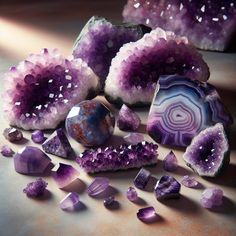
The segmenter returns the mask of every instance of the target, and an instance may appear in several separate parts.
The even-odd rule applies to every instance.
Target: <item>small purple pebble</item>
[[[106,198],[105,198],[103,202],[104,206],[107,208],[111,207],[114,203],[115,201],[115,200],[114,196],[110,196]]]
[[[19,130],[15,128],[11,128],[13,127],[4,129],[3,134],[6,139],[11,142],[14,142],[19,141],[23,139],[23,133]]]
[[[87,190],[88,195],[90,196],[94,196],[98,195],[103,192],[108,188],[109,184],[109,179],[104,177],[96,177],[88,187]]]
[[[44,132],[41,130],[37,130],[33,132],[31,136],[31,140],[32,138],[33,142],[38,143],[40,144],[44,142],[45,138],[44,136]]]
[[[194,177],[191,177],[187,175],[183,176],[183,177],[181,181],[181,185],[182,184],[187,187],[191,188],[195,188],[199,184]]]
[[[146,208],[142,208],[138,210],[137,214],[137,218],[142,221],[145,222],[149,222],[153,219],[156,218],[156,213],[154,208],[152,207],[144,207]]]
[[[35,181],[28,183],[26,187],[23,190],[24,193],[27,194],[28,197],[39,197],[43,195],[48,184],[49,183],[45,182],[42,178],[37,178]]]
[[[5,157],[12,157],[14,155],[14,151],[7,145],[2,145],[0,149],[1,154]]]
[[[223,198],[223,192],[220,188],[212,187],[213,188],[208,188],[203,191],[200,201],[201,205],[205,208],[212,208],[216,206],[220,206],[222,204]]]
[[[132,201],[136,201],[138,199],[138,195],[137,192],[134,187],[129,187],[126,193],[126,197],[127,195],[128,200]]]
[[[62,210],[69,211],[74,211],[79,203],[79,196],[78,194],[74,192],[70,192],[67,196],[60,201],[60,207]]]
[[[164,159],[163,162],[163,168],[165,171],[172,172],[176,170],[178,166],[178,162],[176,157],[173,151],[171,150]]]
[[[134,185],[138,188],[143,190],[143,188],[144,190],[151,176],[151,173],[147,170],[145,168],[141,168],[137,175],[136,176],[134,180]]]

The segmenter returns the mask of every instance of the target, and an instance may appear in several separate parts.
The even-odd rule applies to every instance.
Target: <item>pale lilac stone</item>
[[[79,196],[78,194],[74,192],[70,192],[67,196],[60,201],[60,208],[63,210],[69,211],[73,211],[76,210],[77,205],[78,207],[79,201]]]
[[[212,208],[216,206],[220,206],[222,204],[223,198],[223,192],[220,188],[212,187],[213,188],[208,188],[203,191],[200,201],[201,205],[205,208]]]
[[[45,138],[44,136],[44,132],[40,130],[37,130],[33,132],[31,136],[31,140],[32,138],[33,142],[38,143],[39,143],[39,144],[44,142]]]
[[[172,172],[176,170],[178,166],[178,162],[176,157],[173,151],[171,150],[169,154],[164,158],[163,162],[163,166],[164,170],[169,171],[167,172]]]
[[[151,173],[147,170],[143,168],[138,172],[138,173],[135,178],[134,181],[134,185],[138,188],[144,190],[147,185],[148,182],[151,177]]]
[[[128,199],[128,200],[132,201],[136,201],[138,199],[138,195],[136,190],[134,189],[136,188],[130,187],[129,187],[126,193],[126,195]]]
[[[3,134],[6,139],[11,142],[14,142],[19,141],[23,139],[23,133],[19,130],[15,128],[6,128],[5,130],[4,128]]]
[[[1,145],[1,150],[0,151],[3,156],[8,157],[12,157],[14,155],[14,151],[7,145],[3,145],[2,147]]]
[[[114,205],[115,200],[114,196],[110,196],[106,198],[105,198],[103,202],[103,203],[106,208],[108,208],[112,207],[113,203]]]
[[[156,218],[156,212],[154,208],[152,207],[144,207],[146,208],[142,208],[138,210],[137,215],[138,219],[145,222],[148,222],[155,218]]]
[[[96,196],[103,192],[108,188],[109,184],[109,179],[104,177],[96,177],[88,187],[87,190],[88,195],[91,196]]]
[[[144,135],[140,133],[130,133],[127,135],[123,137],[125,138],[123,138],[125,141],[126,142],[133,145],[137,144],[144,141]]]
[[[186,175],[182,178],[181,183],[182,184],[187,187],[192,188],[194,188],[198,186],[198,181],[195,181],[197,180],[193,177],[191,177],[187,175]]]

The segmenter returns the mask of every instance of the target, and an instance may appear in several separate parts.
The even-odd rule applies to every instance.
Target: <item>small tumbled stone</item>
[[[192,188],[193,188],[197,187],[199,183],[198,182],[194,177],[191,177],[187,175],[183,176],[183,177],[181,181],[181,185],[182,184],[187,187]]]
[[[3,156],[8,157],[12,157],[14,155],[14,151],[7,145],[3,145],[0,147],[0,151]]]
[[[67,196],[60,201],[60,207],[62,210],[69,211],[74,211],[78,205],[79,203],[79,195],[75,192],[70,192]]]
[[[45,191],[48,184],[49,183],[45,182],[42,178],[37,178],[36,180],[27,184],[26,188],[23,189],[23,192],[29,197],[39,197],[43,195]]]
[[[127,144],[128,143],[134,145],[144,141],[144,135],[141,133],[130,133],[127,135],[123,137],[125,138],[123,138]]]
[[[37,130],[33,132],[31,136],[31,140],[32,138],[33,142],[38,143],[40,144],[44,142],[45,138],[44,136],[44,132],[41,130]]]
[[[156,216],[156,212],[154,208],[152,207],[144,207],[146,208],[142,208],[138,210],[137,214],[137,218],[142,221],[144,222],[148,222],[155,218]]]
[[[106,208],[108,208],[112,207],[113,203],[114,205],[115,200],[114,196],[110,196],[106,198],[105,198],[103,202],[103,203]]]
[[[223,198],[223,192],[220,188],[212,187],[213,188],[208,188],[204,190],[201,196],[200,202],[203,207],[206,208],[212,208],[216,206],[220,206],[222,204]]]
[[[163,166],[164,170],[169,171],[167,172],[172,172],[176,170],[178,166],[178,162],[176,157],[173,151],[171,150],[169,154],[164,158],[163,162]]]
[[[4,128],[3,134],[6,139],[11,142],[14,142],[19,141],[23,139],[23,133],[19,130],[15,128],[6,128],[5,130]]]
[[[135,178],[134,181],[134,185],[138,188],[143,190],[146,187],[149,180],[151,176],[151,173],[147,170],[144,168],[142,168],[138,173]]]
[[[127,195],[128,200],[132,201],[136,201],[138,199],[138,195],[137,192],[134,187],[129,187],[126,193],[126,197]]]
[[[109,179],[104,177],[96,177],[92,182],[87,188],[87,192],[89,196],[96,196],[100,194],[106,190],[108,188],[109,184]]]

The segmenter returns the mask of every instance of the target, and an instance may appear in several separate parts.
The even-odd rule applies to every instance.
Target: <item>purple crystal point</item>
[[[33,142],[41,144],[42,143],[45,141],[44,132],[40,130],[37,130],[33,132],[31,136],[31,138],[33,141]]]
[[[142,37],[145,32],[145,30],[150,31],[150,28],[142,26],[129,24],[113,25],[108,21],[104,18],[93,16],[87,23],[79,35],[74,45],[73,50],[73,56],[76,58],[82,58],[93,70],[97,74],[100,79],[101,87],[104,88],[105,80],[108,74],[111,63],[112,58],[114,58],[116,54],[119,50],[122,45],[132,41],[136,41]]]
[[[198,186],[199,183],[198,182],[194,177],[191,177],[187,175],[183,176],[183,177],[181,181],[181,184],[185,186],[190,188],[194,188]]]
[[[134,180],[134,184],[137,188],[141,189],[145,189],[145,187],[146,187],[149,180],[151,176],[151,173],[147,170],[143,168],[141,168],[141,169],[136,176]]]
[[[23,189],[23,192],[27,194],[28,197],[39,197],[43,195],[45,191],[48,184],[49,183],[45,182],[42,178],[38,178],[33,182],[31,182],[27,184],[26,188]]]
[[[56,182],[59,187],[59,188],[63,188],[67,186],[73,182],[74,180],[78,178],[79,174],[79,172],[74,168],[70,165],[65,164],[61,163],[59,163],[59,168],[54,172],[52,172],[52,176],[53,178]]]
[[[14,70],[10,70],[5,76],[5,83],[6,91],[4,97],[5,112],[10,123],[10,124],[27,130],[31,129],[35,130],[52,129],[56,128],[59,123],[65,119],[68,112],[74,105],[83,100],[98,86],[98,78],[85,62],[80,59],[70,60],[65,58],[56,50],[49,51],[44,49],[40,54],[33,54],[28,57],[26,61],[21,62]]]
[[[26,146],[17,152],[14,156],[14,164],[16,172],[24,174],[43,174],[51,162],[51,159],[42,151],[38,148],[36,147]]]
[[[106,198],[105,198],[103,202],[105,207],[108,208],[112,207],[115,201],[115,200],[114,196],[110,196]]]
[[[74,211],[78,205],[80,201],[79,200],[79,195],[75,192],[70,192],[67,196],[60,201],[60,207],[62,210],[69,211]]]
[[[124,136],[124,138],[122,139],[126,140],[124,141],[130,144],[135,145],[139,143],[144,141],[144,135],[141,133],[129,133],[128,135]]]
[[[13,142],[19,141],[23,139],[23,133],[19,130],[15,128],[5,128],[3,134],[4,136],[8,141]]]
[[[91,196],[96,196],[103,192],[108,188],[109,184],[109,179],[104,177],[96,177],[90,185],[88,186],[87,191],[88,195]]]
[[[134,189],[136,188],[130,187],[129,187],[126,193],[126,195],[128,199],[128,200],[133,201],[137,201],[138,199],[138,195],[136,190]]]
[[[230,1],[226,0],[217,2],[213,0],[207,1],[202,0],[198,1],[169,0],[163,1],[151,0],[147,2],[143,0],[128,0],[123,12],[123,14],[125,21],[145,24],[153,28],[160,27],[164,28],[165,30],[172,31],[179,35],[188,37],[193,44],[202,49],[217,50],[222,51],[227,48],[228,45],[233,38],[233,35],[235,31],[236,21],[236,4],[234,0]]]
[[[92,173],[104,171],[108,171],[123,170],[133,168],[139,168],[146,165],[151,165],[157,163],[157,154],[158,156],[157,150],[158,146],[156,144],[145,142],[143,142],[136,145],[129,145],[124,144],[116,148],[111,146],[107,147],[96,148],[98,149],[85,150],[76,160],[79,165],[88,173]]]
[[[63,130],[63,129],[60,128],[53,132],[53,133],[42,145],[43,150],[47,153],[55,155],[60,157],[67,158],[71,157],[74,153],[72,148]]]
[[[107,79],[105,89],[106,97],[110,102],[119,103],[123,102],[128,105],[137,105],[150,104],[153,98],[157,82],[160,76],[160,75],[177,74],[186,76],[194,80],[205,81],[209,78],[209,68],[202,58],[202,56],[192,45],[188,44],[187,39],[175,36],[173,33],[167,32],[159,28],[157,28],[136,42],[125,44],[113,59]]]
[[[180,184],[174,177],[170,176],[162,176],[157,182],[157,183],[154,189],[155,194],[157,199],[159,200],[164,199],[174,198],[178,198],[181,186]]]
[[[144,222],[149,222],[153,220],[155,217],[156,219],[156,213],[154,208],[152,207],[144,207],[146,208],[142,208],[138,210],[137,215],[138,219]]]
[[[14,151],[7,145],[4,145],[0,147],[0,151],[3,156],[8,157],[12,157],[14,155]]]
[[[171,150],[169,154],[164,158],[163,162],[163,166],[164,170],[171,172],[175,171],[176,170],[178,166],[178,162],[176,157],[173,151]]]
[[[200,201],[201,205],[205,208],[212,208],[216,206],[220,206],[222,204],[223,198],[223,191],[219,188],[207,188],[207,189],[203,191]]]
[[[117,120],[117,125],[121,131],[122,130],[126,131],[129,130],[133,131],[137,130],[140,125],[141,121],[139,116],[128,107],[124,104],[123,104],[119,112]]]
[[[232,122],[232,118],[224,106],[215,88],[211,85],[207,83],[202,83],[198,81],[194,81],[186,77],[174,75],[162,76],[159,80],[159,89],[155,94],[149,113],[147,124],[147,130],[149,134],[156,142],[167,145],[182,146],[184,147],[189,145],[193,137],[197,135],[201,130],[216,123],[220,122],[227,128]]]

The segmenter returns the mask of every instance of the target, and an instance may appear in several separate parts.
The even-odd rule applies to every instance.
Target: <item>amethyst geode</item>
[[[220,122],[227,128],[232,122],[232,118],[224,106],[215,88],[210,84],[192,80],[183,76],[170,75],[172,76],[161,76],[159,80],[159,84],[152,103],[149,114],[147,124],[147,130],[150,136],[157,142],[162,144],[178,146],[182,146],[184,147],[189,145],[193,137],[197,135],[201,130],[205,128]]]
[[[128,2],[124,8],[123,15],[125,21],[145,24],[153,28],[160,27],[172,31],[181,36],[185,36],[196,46],[201,49],[216,50],[222,51],[226,49],[236,29],[236,4],[235,0],[227,0],[219,1],[211,0],[207,1],[203,0],[194,1],[172,0],[160,1],[162,0],[151,0],[147,1],[143,0],[128,0]]]
[[[82,30],[75,42],[73,49],[73,53],[74,58],[81,58],[88,63],[88,64],[100,79],[100,85],[102,90],[105,84],[105,80],[108,74],[112,59],[116,54],[119,50],[122,45],[129,42],[136,41],[143,37],[144,33],[150,32],[150,28],[145,26],[132,24],[114,25],[102,17],[92,16]]]
[[[27,130],[30,129],[54,129],[59,123],[65,119],[68,112],[72,106],[83,100],[97,88],[98,84],[98,78],[82,59],[68,60],[61,55],[56,49],[49,51],[44,48],[40,54],[31,54],[26,60],[22,62],[16,67],[12,67],[9,72],[5,74],[5,91],[4,102],[6,115],[11,125],[17,126]]]
[[[172,33],[158,28],[143,36],[144,37],[136,42],[128,43],[121,47],[115,58],[113,58],[108,76],[106,81],[105,92],[107,99],[111,102],[117,103],[119,104],[124,103],[128,105],[137,105],[150,104],[152,100],[156,85],[160,75],[173,74],[185,75],[194,80],[206,81],[209,76],[209,68],[202,58],[201,54],[193,46],[189,44],[186,38],[177,37]]]

